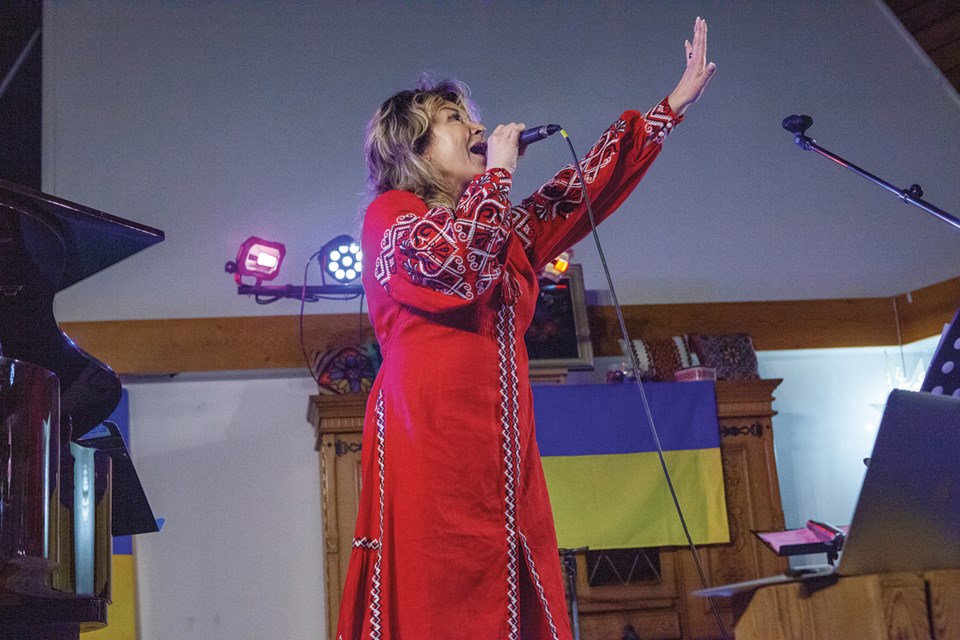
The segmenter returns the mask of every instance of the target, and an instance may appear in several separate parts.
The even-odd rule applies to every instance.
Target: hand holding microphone
[[[501,168],[515,174],[519,153],[519,138],[525,126],[521,123],[499,124],[486,140],[486,169]]]
[[[507,125],[498,125],[488,139],[486,145],[487,169],[498,167],[506,169],[513,173],[515,173],[518,155],[522,155],[526,146],[550,136],[562,129],[559,125],[551,124],[525,129],[523,123],[511,123]]]

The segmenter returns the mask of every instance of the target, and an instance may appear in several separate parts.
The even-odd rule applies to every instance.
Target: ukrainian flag
[[[538,443],[553,510],[559,547],[605,549],[684,545],[688,544],[665,480],[638,387],[630,384],[535,386],[533,390]],[[694,543],[701,544],[730,542],[720,452],[720,438],[713,382],[685,382],[681,383],[651,383],[644,386],[670,475]]]

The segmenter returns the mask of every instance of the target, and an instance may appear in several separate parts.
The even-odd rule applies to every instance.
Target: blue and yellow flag
[[[666,482],[638,388],[629,384],[536,386],[534,392],[537,439],[550,496],[560,548],[588,547],[598,549],[686,545],[686,540]],[[694,543],[701,544],[729,542],[729,535],[720,451],[720,438],[713,382],[650,383],[644,386],[670,475]]]

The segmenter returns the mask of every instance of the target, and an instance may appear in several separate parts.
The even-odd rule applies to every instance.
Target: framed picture
[[[557,282],[544,278],[540,280],[540,291],[532,323],[524,337],[529,357],[531,369],[566,368],[570,370],[592,370],[594,365],[585,300],[581,265],[571,265]]]

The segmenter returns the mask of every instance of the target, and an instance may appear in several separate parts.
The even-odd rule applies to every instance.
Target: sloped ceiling
[[[955,89],[960,90],[960,3],[955,0],[886,0],[886,3],[919,45],[942,72]]]

